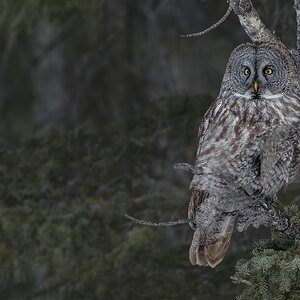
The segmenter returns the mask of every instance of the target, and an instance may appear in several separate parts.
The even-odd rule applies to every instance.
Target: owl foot
[[[260,198],[264,198],[263,193],[264,195],[263,188],[259,185],[254,184],[250,186],[241,187],[245,193],[249,196],[254,199]]]
[[[271,218],[270,211],[266,205],[264,203],[259,202],[247,208],[240,211],[236,227],[239,232],[245,231],[251,224],[254,228],[258,228],[263,225],[264,226],[268,227],[269,226],[271,222]]]

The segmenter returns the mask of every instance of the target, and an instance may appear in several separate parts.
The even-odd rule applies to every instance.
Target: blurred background
[[[86,1],[74,0],[0,0],[0,267],[0,299],[46,300],[59,299],[167,299],[234,299],[240,290],[230,281],[236,260],[250,256],[254,241],[269,236],[269,231],[262,228],[241,233],[234,233],[230,250],[223,263],[213,270],[191,266],[188,260],[188,251],[193,231],[186,225],[169,228],[151,228],[133,224],[124,217],[125,213],[148,220],[163,221],[186,218],[191,175],[173,169],[172,164],[179,162],[193,163],[198,143],[197,130],[203,115],[217,95],[229,55],[236,46],[248,40],[234,14],[218,29],[200,38],[179,38],[180,34],[201,31],[216,22],[225,12],[228,5],[225,0],[90,0]],[[290,47],[295,46],[295,25],[292,1],[276,0],[258,0],[253,2],[266,24]],[[296,203],[300,194],[299,184],[294,184],[280,194],[280,200],[285,203]]]

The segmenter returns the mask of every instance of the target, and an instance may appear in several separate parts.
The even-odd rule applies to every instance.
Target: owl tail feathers
[[[231,216],[226,218],[222,223],[218,222],[217,227],[218,228],[210,227],[208,232],[203,234],[201,229],[197,228],[194,234],[191,246],[189,252],[189,257],[191,264],[195,265],[204,266],[208,266],[212,268],[216,267],[223,259],[229,247],[232,233],[234,226],[235,216]],[[218,234],[215,229],[218,229],[221,224],[221,232]]]

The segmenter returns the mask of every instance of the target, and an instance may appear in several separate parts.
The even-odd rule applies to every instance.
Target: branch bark
[[[282,233],[289,238],[296,240],[300,240],[300,229],[299,224],[295,224],[291,222],[290,218],[283,212],[280,209],[274,201],[263,203],[261,202],[258,206],[257,204],[244,210],[237,211],[225,212],[220,211],[220,216],[237,216],[238,218],[237,225],[238,231],[243,231],[247,229],[251,224],[256,228],[255,223],[262,225],[266,225],[264,220],[270,220],[268,227],[272,227],[276,230]],[[142,219],[137,219],[129,215],[125,215],[126,218],[137,224],[141,225],[157,227],[167,227],[179,225],[186,224],[190,222],[196,221],[192,219],[181,219],[173,221],[162,222],[158,222],[146,221]]]
[[[193,221],[195,220],[185,219],[180,219],[175,221],[171,221],[157,222],[147,221],[140,219],[135,218],[126,214],[124,216],[128,219],[137,224],[141,225],[157,227],[166,227],[179,225],[188,223]]]
[[[294,8],[296,12],[297,29],[297,50],[300,51],[300,0],[295,0],[294,7]]]
[[[190,34],[182,35],[179,36],[186,38],[193,37],[197,37],[202,36],[213,30],[221,25],[229,16],[232,10],[231,6],[229,5],[227,10],[223,17],[218,21],[214,24],[208,28],[200,32]]]
[[[261,200],[256,201],[253,205],[240,210],[225,212],[220,211],[221,216],[237,216],[237,225],[236,223],[237,230],[241,232],[247,230],[250,225],[256,228],[263,225],[269,228],[272,228],[280,232],[290,239],[296,240],[300,240],[300,224],[296,224],[291,221],[290,217],[283,212],[278,206],[274,199],[267,199]]]
[[[252,0],[230,0],[230,5],[233,10],[238,17],[241,24],[243,28],[253,42],[274,42],[281,43],[277,37],[264,25],[260,18],[251,1]],[[298,2],[300,0],[294,0]]]

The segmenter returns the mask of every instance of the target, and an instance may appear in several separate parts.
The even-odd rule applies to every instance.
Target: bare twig
[[[278,39],[263,23],[260,18],[251,1],[252,0],[230,0],[230,5],[233,10],[238,17],[241,24],[243,28],[253,42],[273,42],[282,43]]]
[[[174,169],[179,169],[189,172],[194,173],[195,171],[194,167],[190,164],[186,163],[175,163],[173,166]]]
[[[274,33],[271,32],[263,23],[260,18],[251,1],[252,0],[229,0],[229,6],[226,12],[222,18],[217,22],[210,27],[200,32],[185,35],[181,35],[181,37],[197,37],[202,36],[211,31],[219,26],[227,19],[231,12],[233,10],[238,17],[243,28],[253,42],[274,42],[281,43]],[[300,32],[300,0],[295,0],[295,7],[297,15],[298,32]],[[299,48],[300,46],[300,37],[296,40],[299,41]]]
[[[259,200],[259,205],[257,204],[247,207],[244,212],[244,210],[240,210],[224,212],[220,211],[220,216],[235,216],[239,217],[244,218],[243,222],[247,221],[248,223],[247,227],[251,224],[253,224],[258,221],[257,216],[258,209],[259,210],[264,213],[265,217],[267,215],[270,222],[270,226],[276,230],[282,233],[288,237],[295,240],[300,240],[300,228],[298,224],[292,223],[289,217],[279,209],[277,205],[274,201],[270,201],[263,203]],[[137,224],[141,225],[157,227],[167,227],[190,223],[191,222],[195,222],[195,220],[189,219],[181,219],[173,221],[161,222],[153,222],[135,218],[126,214],[125,217]],[[250,212],[253,210],[253,217]],[[245,219],[246,214],[248,217]]]
[[[134,218],[126,214],[125,213],[125,217],[137,224],[149,226],[160,227],[164,227],[173,226],[177,225],[186,224],[193,221],[194,220],[184,219],[180,219],[175,221],[159,222],[144,221],[144,220]]]
[[[232,10],[232,9],[229,5],[228,8],[226,12],[222,18],[214,24],[208,28],[200,32],[190,34],[182,35],[179,36],[186,38],[193,37],[197,37],[202,36],[213,30],[219,26],[227,19],[230,14]]]
[[[198,174],[198,175],[203,173],[203,169],[200,167],[194,167],[190,164],[186,163],[176,163],[173,165],[174,169],[180,169],[194,174]]]

